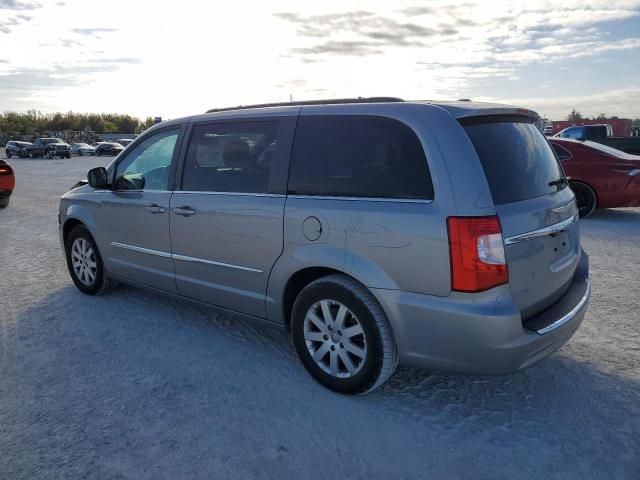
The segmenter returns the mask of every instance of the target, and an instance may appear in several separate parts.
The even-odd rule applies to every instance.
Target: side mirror
[[[108,186],[107,173],[106,168],[102,167],[98,167],[92,169],[88,172],[87,177],[89,185],[93,188],[99,189],[103,189]]]
[[[145,180],[144,176],[137,174],[128,174],[125,176],[123,175],[116,178],[115,183],[115,190],[143,190],[145,185]]]

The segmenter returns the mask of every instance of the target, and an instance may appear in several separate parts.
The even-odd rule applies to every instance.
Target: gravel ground
[[[0,479],[43,479],[332,478],[517,478],[636,479],[640,477],[640,337],[639,333],[640,209],[601,211],[581,223],[584,247],[591,256],[592,302],[582,327],[567,345],[540,364],[513,375],[498,377],[471,376],[400,368],[387,385],[368,396],[352,398],[333,394],[316,384],[297,361],[286,334],[126,286],[109,295],[95,298],[83,295],[72,285],[58,245],[56,218],[59,196],[91,167],[109,162],[106,158],[83,158],[64,160],[12,160],[17,173],[17,188],[9,207],[0,213]]]

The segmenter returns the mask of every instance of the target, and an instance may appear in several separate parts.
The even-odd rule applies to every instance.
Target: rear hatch
[[[578,214],[573,194],[568,187],[564,173],[551,147],[529,117],[523,116],[494,115],[490,116],[461,118],[460,121],[472,142],[484,169],[502,229],[509,276],[509,284],[513,299],[520,311],[524,320],[540,312],[556,301],[566,292],[572,279],[581,255],[579,235]]]

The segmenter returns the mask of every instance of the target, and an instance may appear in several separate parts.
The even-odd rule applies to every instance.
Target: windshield
[[[495,204],[500,205],[529,199],[553,193],[566,186],[565,182],[558,182],[564,175],[552,149],[543,135],[532,122],[514,117],[497,117],[490,117],[465,119],[461,121],[475,148],[484,170]]]
[[[77,143],[76,146],[79,147],[89,147],[89,145],[85,143]]]
[[[52,138],[50,139],[45,139],[45,143],[47,144],[56,143],[64,143],[63,141],[59,139]]]

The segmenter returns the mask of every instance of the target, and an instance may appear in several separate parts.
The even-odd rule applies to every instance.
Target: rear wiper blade
[[[547,184],[550,186],[559,186],[568,185],[569,183],[568,179],[565,177],[563,177],[556,180],[552,181]]]

